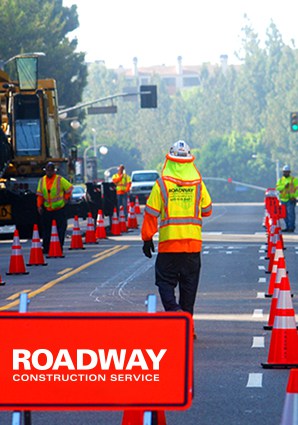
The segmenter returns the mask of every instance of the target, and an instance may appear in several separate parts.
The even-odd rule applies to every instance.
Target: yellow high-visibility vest
[[[201,175],[192,162],[183,163],[167,159],[161,177],[156,182],[147,201],[145,211],[153,216],[160,217],[159,236],[159,242],[171,240],[179,240],[183,239],[202,240],[201,230],[202,224],[202,215],[209,215],[212,208],[211,199],[205,185],[202,181]]]
[[[51,210],[59,209],[64,207],[65,203],[64,194],[66,193],[70,193],[72,189],[72,184],[67,180],[60,175],[56,175],[51,188],[49,192],[48,190],[46,180],[48,176],[43,176],[39,181],[37,191],[37,195],[44,197],[44,207]]]

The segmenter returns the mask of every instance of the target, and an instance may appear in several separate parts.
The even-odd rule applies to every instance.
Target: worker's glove
[[[143,248],[143,252],[146,257],[151,258],[152,258],[152,252],[155,252],[154,245],[152,239],[148,241],[144,241]]]

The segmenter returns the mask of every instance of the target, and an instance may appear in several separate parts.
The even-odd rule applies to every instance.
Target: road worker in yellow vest
[[[117,205],[118,217],[119,215],[119,207],[122,205],[124,209],[125,218],[127,219],[128,214],[127,213],[127,202],[131,186],[131,179],[129,175],[125,173],[125,168],[123,164],[121,164],[118,168],[118,172],[112,176],[112,182],[116,185],[117,201]]]
[[[283,170],[283,176],[277,181],[276,188],[279,191],[280,195],[279,195],[281,203],[285,205],[286,207],[285,229],[283,229],[283,232],[294,232],[295,230],[296,212],[295,214],[296,203],[296,199],[298,196],[298,179],[292,176],[291,175],[291,169],[289,165],[284,165]]]
[[[141,233],[143,242],[143,251],[146,257],[151,258],[154,251],[153,236],[157,232],[159,219],[159,234],[158,253],[155,265],[155,283],[158,288],[162,303],[166,311],[178,311],[182,310],[193,314],[195,301],[198,287],[201,264],[200,254],[202,247],[202,217],[209,217],[212,212],[212,203],[211,198],[199,172],[194,163],[194,157],[191,153],[188,144],[184,141],[180,140],[172,145],[166,157],[161,176],[154,185],[145,207],[143,223]],[[179,286],[179,300],[176,299],[175,290]]]
[[[62,250],[63,248],[67,224],[67,217],[65,207],[71,196],[73,185],[66,179],[56,173],[54,162],[48,162],[45,169],[46,175],[39,180],[37,190],[37,205],[38,211],[41,216],[42,228],[43,250],[46,255],[49,251],[52,226],[52,220],[56,220],[58,235]]]

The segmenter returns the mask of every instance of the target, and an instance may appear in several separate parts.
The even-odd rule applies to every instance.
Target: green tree
[[[0,0],[0,25],[1,29],[0,50],[0,58],[5,61],[17,54],[31,52],[43,52],[47,55],[40,61],[40,78],[54,78],[57,82],[60,104],[69,106],[75,104],[81,100],[83,87],[86,83],[87,71],[84,54],[76,51],[77,45],[77,39],[69,40],[67,35],[79,26],[76,5],[69,8],[63,7],[62,0]]]

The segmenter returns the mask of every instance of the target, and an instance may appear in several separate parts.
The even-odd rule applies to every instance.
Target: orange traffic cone
[[[275,284],[279,285],[281,281],[281,279],[287,275],[286,267],[285,263],[285,259],[283,256],[278,259],[277,264],[275,263],[273,266],[271,274],[267,293],[265,296],[268,297],[272,297],[274,290]]]
[[[83,246],[83,244],[81,232],[79,225],[79,220],[77,215],[75,216],[74,217],[74,222],[72,235],[71,240],[71,244],[69,248],[69,250],[78,249],[85,249]]]
[[[29,262],[27,266],[39,265],[46,266],[47,264],[44,259],[42,247],[39,235],[38,226],[37,224],[34,224],[33,231],[32,242],[31,246]]]
[[[267,363],[262,363],[263,368],[287,368],[298,367],[298,335],[296,327],[295,314],[293,307],[290,291],[280,289],[279,292],[271,338]]]
[[[58,234],[56,220],[53,220],[52,222],[52,226],[50,243],[49,252],[47,256],[47,258],[64,258]]]
[[[119,216],[120,232],[122,232],[123,233],[128,231],[125,216],[124,212],[124,208],[121,204],[119,211]]]
[[[266,330],[272,330],[276,313],[278,298],[281,290],[284,291],[290,291],[290,285],[289,280],[287,274],[286,276],[282,278],[280,284],[275,285],[274,290],[273,296],[271,302],[271,306],[268,320],[268,324],[262,327]]]
[[[139,199],[137,195],[135,198],[135,214],[141,214],[140,204],[139,203]]]
[[[117,236],[121,235],[120,226],[117,214],[117,210],[118,209],[114,208],[112,219],[111,234],[115,236]]]
[[[19,233],[17,229],[16,229],[14,233],[13,243],[12,248],[12,254],[10,259],[10,263],[9,270],[6,274],[8,275],[17,274],[27,274],[30,272],[27,272],[25,267],[24,260],[23,256],[21,252],[21,247],[19,237]]]
[[[138,228],[138,224],[137,219],[134,208],[134,203],[132,202],[131,201],[128,215],[128,219],[127,226],[129,228],[135,229],[133,228]]]
[[[6,283],[6,282],[2,280],[2,276],[0,274],[0,286],[4,286]]]
[[[97,226],[96,229],[96,239],[104,239],[107,237],[106,234],[106,230],[104,224],[104,222],[102,214],[102,210],[98,210]]]
[[[143,425],[144,423],[144,411],[131,411],[127,410],[123,412],[122,425]],[[151,423],[157,425],[166,425],[166,421],[165,412],[163,411],[152,411],[152,419]]]
[[[87,229],[85,235],[85,243],[88,244],[97,244],[96,237],[94,226],[94,221],[91,212],[88,212],[87,223]]]
[[[286,396],[284,404],[282,418],[281,425],[293,425],[297,424],[298,400],[298,369],[291,369],[290,372],[286,392]]]

